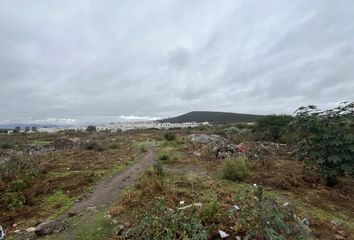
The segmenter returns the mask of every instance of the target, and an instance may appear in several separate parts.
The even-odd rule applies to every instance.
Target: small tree
[[[285,133],[289,124],[293,119],[293,117],[289,115],[267,115],[257,119],[256,125],[256,129],[255,129],[258,133],[262,135],[262,137],[270,140],[274,142],[278,142],[281,140],[281,136]]]
[[[297,156],[301,159],[318,167],[324,177],[325,177],[327,186],[334,186],[337,182],[336,177],[346,174],[354,174],[354,103],[343,102],[339,107],[324,111],[318,110],[316,106],[311,105],[306,107],[301,107],[295,112],[296,117],[291,126],[296,135],[297,141]]]
[[[87,125],[86,131],[88,132],[92,132],[90,133],[95,132],[97,131],[96,126],[90,125],[88,127]]]

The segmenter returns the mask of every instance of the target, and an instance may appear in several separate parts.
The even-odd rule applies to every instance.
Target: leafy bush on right
[[[224,161],[223,163],[222,170],[222,174],[223,178],[234,181],[240,181],[247,177],[250,173],[250,169],[249,164],[245,157],[241,156],[238,156],[234,158],[229,158]]]
[[[326,186],[332,186],[336,185],[338,176],[342,176],[348,174],[354,174],[354,103],[344,102],[338,107],[324,111],[318,110],[316,106],[300,107],[296,112],[296,117],[291,126],[296,135],[297,143],[297,155],[299,159],[303,160],[307,163],[316,166],[326,180]]]

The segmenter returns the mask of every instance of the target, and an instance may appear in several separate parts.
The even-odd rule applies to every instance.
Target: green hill
[[[176,117],[159,120],[159,122],[181,123],[184,122],[206,122],[218,124],[226,123],[239,122],[256,122],[254,121],[262,115],[246,114],[237,113],[221,112],[199,111],[194,111]]]

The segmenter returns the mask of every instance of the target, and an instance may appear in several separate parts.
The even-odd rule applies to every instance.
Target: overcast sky
[[[335,1],[331,0],[266,0],[219,0],[140,0],[54,1],[40,0],[32,1],[0,0],[0,123],[15,121],[74,121],[123,118],[172,116],[194,110],[206,110],[251,113],[291,113],[302,105],[315,104],[325,108],[330,107],[341,101],[354,100],[354,0]]]

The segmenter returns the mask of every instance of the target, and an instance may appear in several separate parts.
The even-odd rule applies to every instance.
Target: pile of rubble
[[[191,134],[189,137],[192,142],[198,144],[213,144],[211,145],[220,144],[226,144],[227,142],[228,141],[224,138],[218,135],[199,134],[198,134]]]
[[[57,151],[69,150],[74,148],[79,147],[79,143],[75,140],[77,139],[71,139],[63,137],[64,138],[55,139],[53,142],[43,146],[39,147],[32,147],[29,152],[30,152],[30,154]]]
[[[211,151],[213,156],[217,159],[223,159],[234,156],[247,151],[247,149],[241,145],[236,145],[232,144],[226,139],[218,135],[198,134],[191,134],[189,137],[193,143],[204,145],[209,145],[213,146]]]
[[[224,159],[230,157],[235,156],[248,150],[240,145],[224,144],[220,144],[215,146],[214,147],[212,150],[213,153],[217,159]]]

